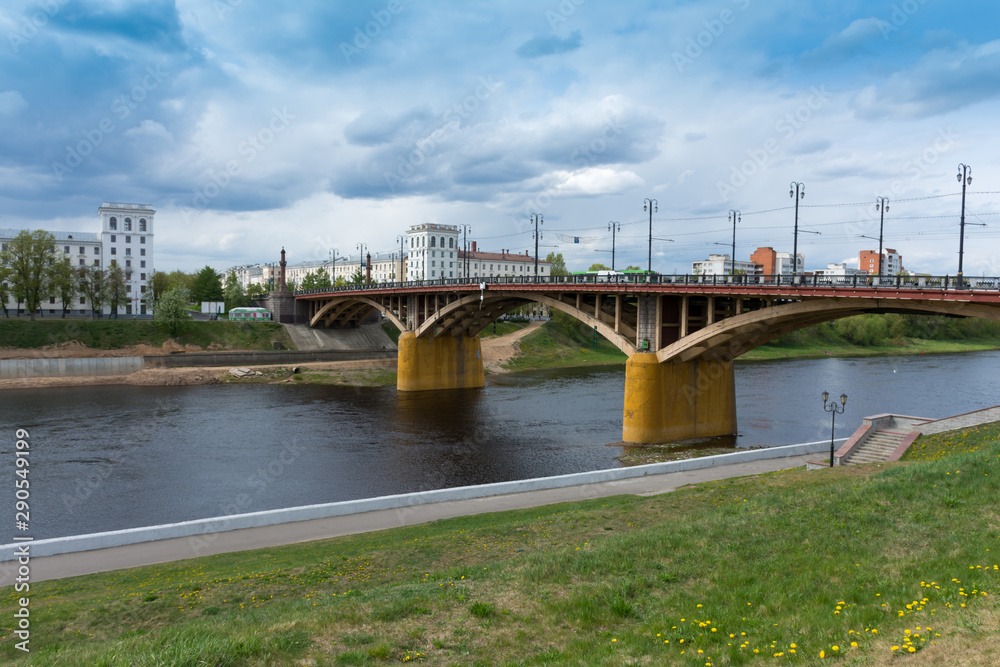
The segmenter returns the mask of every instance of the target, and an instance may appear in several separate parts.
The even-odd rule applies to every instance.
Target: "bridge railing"
[[[491,286],[541,284],[551,285],[588,284],[633,284],[737,286],[782,286],[807,288],[822,287],[861,289],[907,289],[971,291],[1000,291],[1000,277],[912,276],[874,276],[863,274],[844,276],[802,275],[756,275],[748,274],[726,275],[669,275],[643,272],[613,276],[579,275],[539,276],[500,276],[467,278],[444,278],[418,281],[384,282],[294,291],[297,296],[332,293],[449,286],[467,289],[479,289],[480,285]]]

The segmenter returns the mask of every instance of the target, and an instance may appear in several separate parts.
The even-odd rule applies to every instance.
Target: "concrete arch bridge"
[[[578,319],[628,354],[623,415],[623,441],[649,443],[732,434],[737,432],[733,359],[782,335],[811,325],[863,313],[918,313],[1000,320],[1000,278],[957,279],[946,277],[840,278],[745,276],[637,276],[618,282],[598,282],[574,276],[556,276],[540,282],[501,278],[478,283],[450,280],[343,288],[296,293],[296,315],[314,327],[352,327],[377,310],[400,330],[397,389],[403,391],[482,387],[485,383],[478,333],[499,317],[527,304],[539,303]]]

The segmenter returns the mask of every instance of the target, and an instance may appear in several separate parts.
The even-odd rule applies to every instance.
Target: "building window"
[[[131,236],[126,236],[125,238],[125,242],[127,243],[131,243]]]
[[[55,297],[50,297],[50,304],[55,304],[56,300]]]
[[[85,305],[86,301],[86,297],[80,297],[80,305]]]
[[[81,246],[80,248],[79,246],[79,254],[84,254],[85,252],[85,248]]]
[[[113,247],[111,249],[111,255],[116,255],[116,249],[117,248]]]
[[[126,218],[124,221],[124,231],[131,231],[132,227],[132,222],[130,218]]]
[[[140,276],[140,280],[146,280],[146,273],[141,273]]]
[[[68,246],[64,246],[64,252],[65,254],[69,254],[70,250],[70,247]]]
[[[430,237],[430,247],[436,247],[436,237]]]
[[[140,244],[145,244],[145,237],[140,237]]]
[[[131,260],[126,260],[126,267],[129,268],[131,267]]]
[[[100,253],[100,248],[96,246],[94,248],[94,253],[95,255],[99,255]]]
[[[116,230],[117,228],[117,221],[116,217],[111,217],[109,223],[109,229],[112,230]]]
[[[145,260],[141,260],[141,268],[145,268],[146,267],[146,263]]]
[[[454,248],[454,243],[455,239],[453,238],[449,238],[449,248]]]
[[[144,219],[140,219],[139,224],[139,231],[142,232],[146,232],[147,230],[146,220]]]
[[[100,261],[99,259],[95,259],[93,264],[95,267],[99,267],[100,265]]]
[[[125,254],[130,256],[131,254],[131,248],[125,248]]]
[[[116,235],[111,235],[111,242],[116,242]]]
[[[80,258],[79,260],[79,264],[80,266],[84,266],[85,264],[85,260],[84,258]]]

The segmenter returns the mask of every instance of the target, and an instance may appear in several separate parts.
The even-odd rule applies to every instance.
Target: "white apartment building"
[[[793,272],[800,275],[804,272],[804,257],[801,253],[796,256],[796,264],[793,270],[792,258],[792,254],[787,252],[775,252],[775,267],[777,275],[791,275]]]
[[[849,277],[855,275],[867,275],[867,272],[859,269],[848,267],[846,263],[829,263],[825,269],[818,269],[813,271],[813,275],[829,277]]]
[[[710,254],[707,260],[698,261],[692,262],[692,273],[696,275],[731,275],[734,269],[734,263],[729,254]],[[754,262],[735,261],[735,270],[737,274],[756,275],[760,275],[762,267]]]
[[[318,272],[326,273],[333,284],[338,277],[349,283],[360,268],[363,276],[367,276],[366,263],[368,252],[365,257],[355,256],[339,257],[335,260],[310,260],[286,265],[286,281],[289,287],[299,289],[308,274]],[[238,266],[226,269],[225,276],[234,271],[244,290],[251,284],[260,284],[265,292],[278,289],[278,282],[280,278],[280,267],[278,262]],[[371,257],[371,282],[376,283],[395,282],[400,271],[399,253],[373,253]],[[403,271],[407,270],[405,257],[403,263]]]
[[[527,278],[535,275],[535,258],[526,251],[522,255],[503,248],[499,253],[482,251],[478,249],[477,242],[473,241],[466,262],[465,251],[459,251],[457,256],[459,263],[457,276],[470,278],[515,277]],[[541,259],[538,262],[538,277],[546,277],[551,275],[551,264]],[[466,264],[469,268],[466,276]]]
[[[457,264],[459,249],[458,236],[459,226],[425,223],[408,227],[406,244],[408,260],[406,281],[417,281],[459,277]]]
[[[125,270],[128,292],[127,301],[119,306],[118,315],[151,315],[153,311],[144,301],[153,270],[154,226],[155,210],[149,205],[103,202],[98,212],[101,219],[100,233],[55,231],[51,232],[55,238],[54,250],[57,255],[68,256],[74,268],[89,266],[108,268],[113,260]],[[55,296],[43,297],[41,308],[44,315],[62,314],[62,304]],[[84,296],[77,294],[69,311],[83,315],[91,313],[91,309]],[[22,230],[0,230],[0,243],[3,247]],[[102,314],[111,315],[110,305],[104,304]],[[8,301],[8,308],[17,308],[17,302]]]

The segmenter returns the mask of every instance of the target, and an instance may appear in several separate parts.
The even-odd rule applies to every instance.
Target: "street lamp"
[[[737,222],[741,222],[741,211],[731,209],[729,212],[729,218],[733,223],[732,257],[731,256],[732,266],[731,275],[735,276],[735,262],[736,228]]]
[[[459,229],[463,232],[463,254],[464,264],[463,268],[466,280],[468,280],[470,263],[469,258],[468,241],[467,237],[469,232],[471,232],[471,226],[467,223],[463,223],[459,225]]]
[[[658,201],[655,199],[648,198],[644,200],[644,211],[649,210],[649,235],[648,258],[648,275],[652,276],[651,263],[652,228],[652,219],[653,213],[658,211]]]
[[[615,242],[616,232],[620,230],[620,223],[616,221],[610,221],[608,225],[608,229],[612,232],[612,263],[611,270],[614,271],[615,269]]]
[[[879,285],[881,285],[881,279],[883,275],[883,243],[884,215],[889,209],[889,198],[881,196],[876,199],[876,210],[880,212],[880,227],[879,244],[878,271]]]
[[[958,280],[957,285],[962,288],[964,240],[965,214],[966,194],[966,187],[972,183],[972,171],[971,166],[959,163],[958,168],[957,179],[962,185],[962,204],[960,230],[959,265],[958,268]]]
[[[840,399],[840,405],[839,410],[836,401],[828,403],[829,394],[826,390],[821,394],[824,402],[824,410],[832,414],[831,438],[830,451],[830,467],[834,467],[834,439],[835,419],[837,414],[842,414],[846,407],[847,394],[841,394]]]
[[[797,272],[797,243],[798,227],[799,201],[805,197],[805,188],[804,183],[798,182],[792,182],[790,188],[790,196],[795,199],[795,220],[792,263],[792,273],[793,279]]]
[[[532,213],[528,220],[534,225],[533,237],[535,242],[534,275],[534,281],[538,283],[538,243],[541,236],[538,226],[543,224],[543,216],[539,213]]]

